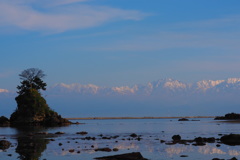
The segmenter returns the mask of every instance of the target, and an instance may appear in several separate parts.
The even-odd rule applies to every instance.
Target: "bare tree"
[[[27,92],[31,89],[35,89],[38,90],[43,89],[41,90],[46,90],[46,86],[47,84],[42,81],[42,77],[43,78],[46,76],[43,71],[37,68],[30,68],[25,70],[20,74],[19,75],[21,80],[21,85],[19,86],[17,86],[18,92],[19,94],[23,94]]]

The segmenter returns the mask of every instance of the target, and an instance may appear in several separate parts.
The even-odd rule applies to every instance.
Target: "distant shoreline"
[[[117,119],[172,119],[187,118],[214,118],[217,116],[183,116],[185,117],[180,116],[178,117],[90,117],[74,118],[67,118],[65,119],[72,120],[109,120],[107,119],[111,120],[112,118],[112,120]]]

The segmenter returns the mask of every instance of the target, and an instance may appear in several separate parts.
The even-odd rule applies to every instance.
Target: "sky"
[[[39,68],[47,75],[44,80],[49,86],[59,83],[70,84],[74,83],[85,84],[93,84],[104,87],[121,86],[130,86],[136,84],[141,84],[165,78],[171,78],[187,82],[195,82],[206,79],[214,80],[235,77],[239,78],[240,68],[240,19],[239,0],[228,1],[224,0],[121,0],[23,0],[0,0],[0,52],[1,56],[0,71],[0,88],[15,92],[16,86],[20,84],[19,74],[24,70],[30,68]],[[14,100],[8,100],[9,104],[16,105]]]
[[[18,74],[26,68],[41,68],[47,75],[45,80],[49,86],[61,82],[69,84],[73,83],[90,84],[88,83],[104,86],[117,86],[139,84],[163,78],[173,78],[188,82],[194,82],[205,79],[224,79],[230,77],[239,77],[240,65],[239,43],[240,39],[240,0],[227,1],[223,0],[203,0],[199,1],[185,0],[104,0],[43,0],[39,1],[35,0],[0,0],[0,51],[1,55],[0,72],[0,88],[14,90],[19,83]]]

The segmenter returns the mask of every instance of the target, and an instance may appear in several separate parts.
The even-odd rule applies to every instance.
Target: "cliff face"
[[[19,95],[15,98],[17,103],[17,108],[15,112],[13,112],[10,118],[11,125],[26,125],[24,124],[33,125],[57,125],[70,124],[70,121],[64,119],[57,113],[50,109],[51,108],[47,105],[46,101],[37,90],[33,89],[32,89],[27,92]]]

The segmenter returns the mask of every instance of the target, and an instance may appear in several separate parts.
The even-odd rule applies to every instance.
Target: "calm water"
[[[215,143],[208,143],[204,146],[193,146],[192,144],[186,145],[182,144],[168,145],[164,143],[160,143],[160,139],[171,143],[172,136],[178,134],[184,139],[193,139],[196,137],[211,137],[220,138],[219,134],[240,133],[240,123],[232,123],[220,121],[215,121],[211,119],[197,119],[201,121],[194,121],[180,122],[176,119],[143,119],[139,120],[82,120],[78,122],[84,123],[86,124],[77,125],[73,125],[65,127],[49,128],[12,128],[8,127],[4,128],[0,128],[0,139],[5,139],[11,142],[12,146],[5,151],[0,150],[0,159],[9,160],[23,159],[27,159],[40,160],[56,160],[91,160],[96,157],[120,154],[134,152],[140,152],[146,158],[153,160],[166,160],[171,159],[178,160],[182,159],[187,160],[210,160],[214,158],[218,158],[229,159],[233,157],[240,159],[240,146],[230,146],[222,144],[220,147],[216,147],[217,142]],[[107,152],[95,151],[96,148],[105,148],[103,147],[118,148],[118,151]],[[141,136],[142,140],[127,140],[133,132]],[[47,136],[42,135],[32,136],[31,135],[39,132],[49,132]],[[88,136],[97,138],[94,140],[86,140],[80,139]],[[101,133],[103,137],[118,136],[114,139],[102,139],[100,135]],[[88,135],[80,135],[75,132],[87,131]],[[66,133],[62,135],[55,135],[54,133],[60,131]],[[182,155],[186,155],[189,157],[179,157]],[[74,152],[69,152],[70,149],[74,149]],[[62,143],[61,147],[58,143]]]

